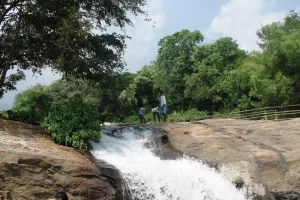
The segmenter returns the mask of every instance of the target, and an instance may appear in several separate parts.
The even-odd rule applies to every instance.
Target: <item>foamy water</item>
[[[145,147],[145,143],[149,142],[151,133],[150,131],[144,131],[137,136],[133,131],[128,130],[122,132],[122,137],[114,137],[103,134],[100,144],[93,143],[93,155],[97,158],[105,161],[117,167],[121,172],[130,189],[133,199],[144,200],[242,200],[246,199],[242,192],[236,189],[234,185],[227,180],[213,169],[200,161],[186,157],[175,160],[163,160],[159,157],[154,155],[149,147]]]

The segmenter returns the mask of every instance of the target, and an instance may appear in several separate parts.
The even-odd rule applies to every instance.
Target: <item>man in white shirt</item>
[[[166,122],[166,114],[167,110],[166,105],[166,99],[162,91],[160,93],[160,103],[161,103],[160,107],[161,105],[160,110],[160,115],[161,113],[164,117],[164,122]]]

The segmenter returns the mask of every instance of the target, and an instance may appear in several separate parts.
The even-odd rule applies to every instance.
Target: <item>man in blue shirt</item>
[[[166,105],[166,99],[162,91],[160,93],[160,104],[161,102],[160,112],[164,117],[164,122],[166,122],[166,118],[167,118],[166,116],[167,112],[166,114],[167,110]]]

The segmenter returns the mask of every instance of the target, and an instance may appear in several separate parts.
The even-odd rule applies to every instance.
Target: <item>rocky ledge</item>
[[[266,197],[263,199],[287,199],[296,200],[300,199],[300,119],[296,119],[285,121],[252,121],[240,120],[222,119],[218,120],[214,119],[191,123],[166,124],[160,128],[168,132],[170,143],[178,150],[189,155],[198,157],[215,165],[219,171],[226,177],[237,184],[237,185],[246,189],[249,196],[257,196]]]
[[[54,196],[55,193],[64,190],[72,200],[95,199],[103,200],[122,199],[122,186],[120,178],[117,171],[112,167],[104,163],[98,162],[95,164],[91,156],[87,153],[81,153],[71,148],[57,145],[37,126],[30,125],[23,123],[11,121],[0,120],[0,199],[28,199],[32,200],[37,199],[47,199]]]

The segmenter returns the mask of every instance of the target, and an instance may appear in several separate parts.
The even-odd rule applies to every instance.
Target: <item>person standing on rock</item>
[[[164,117],[164,122],[166,122],[167,114],[166,101],[166,97],[165,97],[163,92],[161,90],[160,93],[160,105],[161,103],[160,111],[160,115],[161,113]]]
[[[146,122],[145,117],[144,119],[144,114],[145,110],[143,100],[138,94],[136,94],[134,95],[137,100],[138,104],[138,115],[140,119],[140,123],[143,124],[147,123]]]
[[[153,118],[155,123],[156,123],[156,114],[158,118],[159,123],[160,121],[159,109],[159,101],[153,97],[152,97],[149,102],[150,102],[152,114],[153,114]]]

